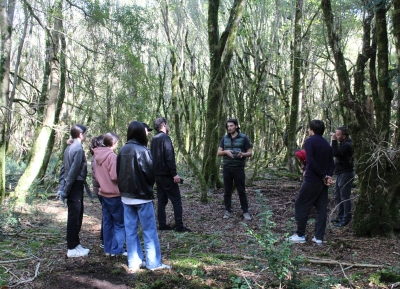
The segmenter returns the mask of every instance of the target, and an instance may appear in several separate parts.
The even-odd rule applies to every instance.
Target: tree
[[[62,21],[63,17],[62,12],[63,0],[57,0],[53,8],[54,26],[54,30],[51,32],[46,28],[47,33],[49,34],[50,42],[49,60],[50,64],[50,88],[43,121],[43,124],[38,135],[36,135],[31,157],[24,173],[21,177],[15,190],[15,194],[18,199],[18,203],[22,205],[26,202],[29,190],[32,184],[38,177],[42,168],[47,165],[45,156],[47,151],[53,147],[52,139],[52,131],[54,128],[54,124],[58,122],[59,111],[57,114],[57,107],[60,108],[60,103],[63,104],[63,99],[58,104],[60,88],[60,63],[59,58],[60,34],[63,30],[63,25]]]
[[[10,65],[12,38],[11,40],[13,25],[15,6],[15,0],[2,0],[0,10],[0,29],[1,33],[0,50],[0,91],[1,95],[0,112],[0,204],[5,196],[5,159],[8,140],[8,134],[9,115],[11,114],[12,106],[12,102],[9,98],[10,88]]]
[[[220,137],[222,113],[222,102],[226,92],[227,80],[227,73],[233,56],[234,44],[239,24],[246,4],[246,0],[235,0],[230,10],[230,15],[224,32],[219,36],[219,16],[220,0],[209,0],[208,13],[208,43],[210,58],[210,80],[208,90],[208,94],[206,118],[207,121],[205,135],[207,139],[205,143],[203,157],[203,171],[205,178],[207,184],[212,187],[216,186],[218,178],[217,157],[218,142]],[[202,200],[206,197],[202,195]]]
[[[400,196],[400,183],[397,170],[400,164],[400,159],[395,148],[391,147],[389,138],[390,134],[391,102],[393,98],[393,93],[390,87],[391,79],[389,75],[388,46],[388,36],[386,19],[389,3],[383,0],[378,2],[368,1],[364,3],[363,34],[363,50],[358,56],[354,74],[354,93],[351,89],[351,83],[344,56],[339,32],[335,28],[334,16],[330,0],[322,0],[322,7],[329,40],[329,45],[334,57],[334,62],[339,84],[341,95],[340,103],[346,107],[351,115],[349,126],[352,132],[356,163],[356,169],[359,185],[358,190],[359,194],[355,210],[353,227],[356,235],[363,236],[390,235],[395,229],[399,229],[400,219],[398,207]],[[364,86],[368,75],[369,89]],[[367,74],[366,66],[369,62],[369,74]],[[369,90],[371,95],[366,95]]]

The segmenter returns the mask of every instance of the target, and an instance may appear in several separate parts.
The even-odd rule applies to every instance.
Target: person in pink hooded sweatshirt
[[[125,237],[124,216],[124,211],[118,186],[118,180],[116,172],[116,160],[117,156],[114,152],[117,146],[119,138],[116,134],[111,133],[104,134],[103,147],[94,148],[95,167],[94,171],[94,176],[100,185],[98,194],[102,204],[103,222],[103,231],[104,251],[107,256],[126,255],[124,248]]]

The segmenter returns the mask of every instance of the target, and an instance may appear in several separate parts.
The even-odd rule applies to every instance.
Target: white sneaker
[[[293,243],[304,243],[306,242],[305,237],[305,236],[300,237],[300,235],[299,237],[296,233],[294,234],[290,237],[285,240],[292,242]]]
[[[316,239],[315,236],[314,236],[312,240],[312,241],[318,245],[322,245],[323,241],[321,240]]]
[[[127,252],[126,251],[121,254],[111,254],[111,257],[120,256],[127,256]]]
[[[84,250],[83,250],[77,246],[75,249],[68,249],[67,253],[67,257],[71,258],[74,257],[81,257],[86,256],[88,255],[88,251]]]
[[[244,220],[249,220],[247,221],[251,220],[252,220],[252,219],[249,213],[247,212],[248,213],[243,213]]]
[[[83,251],[86,251],[87,252],[86,255],[90,252],[90,249],[85,248],[80,245],[82,244],[80,244],[76,247]]]
[[[171,268],[170,266],[165,264],[161,264],[161,266],[151,269],[148,269],[152,271],[153,271],[165,269],[169,269]]]
[[[223,218],[226,219],[230,218],[232,215],[229,211],[226,210],[224,215]]]

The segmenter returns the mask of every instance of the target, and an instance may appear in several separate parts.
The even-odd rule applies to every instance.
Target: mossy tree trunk
[[[288,133],[287,156],[287,165],[290,172],[294,173],[297,169],[295,155],[295,151],[297,147],[297,130],[299,114],[299,108],[301,83],[302,59],[302,40],[303,36],[302,33],[301,24],[303,5],[303,0],[297,0],[296,3],[295,24],[294,29],[293,61],[293,83],[289,122]]]
[[[217,156],[218,144],[221,137],[220,132],[220,127],[222,112],[222,106],[225,90],[227,83],[227,73],[233,55],[234,45],[238,27],[246,4],[246,0],[235,0],[231,9],[229,19],[224,32],[219,36],[219,12],[220,0],[209,0],[208,15],[208,40],[210,59],[210,81],[208,91],[205,138],[208,140],[205,143],[203,157],[203,173],[207,184],[211,187],[216,187],[218,176]],[[203,201],[207,199],[207,196],[202,196]]]
[[[15,0],[1,0],[0,15],[0,30],[1,34],[0,49],[0,94],[1,92],[0,101],[1,99],[0,106],[0,204],[3,200],[6,192],[5,181],[5,161],[8,138],[7,131],[8,133],[9,115],[11,113],[12,103],[9,98],[10,86],[10,63],[12,39],[12,29],[14,17],[15,5]]]
[[[59,58],[60,32],[63,28],[62,19],[62,0],[58,0],[54,5],[53,13],[55,14],[54,29],[51,34],[51,42],[49,54],[50,68],[50,87],[48,101],[46,105],[42,128],[40,130],[39,134],[35,136],[35,140],[30,160],[24,173],[21,177],[15,190],[15,194],[18,199],[18,204],[23,205],[26,203],[30,187],[37,178],[41,169],[45,164],[45,156],[50,144],[52,131],[54,127],[60,88],[60,65]]]
[[[388,68],[388,43],[386,18],[388,2],[383,1],[373,8],[372,3],[366,3],[364,8],[367,7],[364,20],[363,46],[362,53],[358,56],[354,78],[354,94],[351,90],[350,78],[347,70],[344,56],[341,49],[340,36],[334,29],[334,18],[330,0],[322,0],[322,6],[329,39],[329,44],[334,56],[336,71],[342,95],[340,102],[349,109],[352,121],[348,124],[352,132],[356,163],[356,172],[359,178],[358,197],[355,208],[353,229],[357,236],[390,235],[394,229],[400,228],[398,207],[400,187],[397,168],[400,163],[399,158],[389,145],[391,102],[394,94],[390,88],[390,80]],[[370,96],[366,95],[365,83],[369,82]],[[366,79],[366,66],[369,61],[369,78]],[[373,24],[375,25],[376,34],[374,33]]]

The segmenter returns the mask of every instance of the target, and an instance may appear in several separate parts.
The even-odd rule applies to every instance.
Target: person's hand
[[[329,186],[333,185],[333,181],[331,176],[326,176],[324,179],[324,184],[327,186]]]
[[[331,137],[331,140],[337,140],[336,133],[332,132],[330,133]]]
[[[63,191],[59,190],[57,194],[60,200],[65,204],[66,204],[67,198],[67,194]]]
[[[181,179],[179,175],[177,175],[173,177],[174,181],[174,183],[180,183]]]
[[[225,153],[225,155],[230,156],[228,157],[234,158],[233,153],[234,152],[230,150],[226,150]]]

